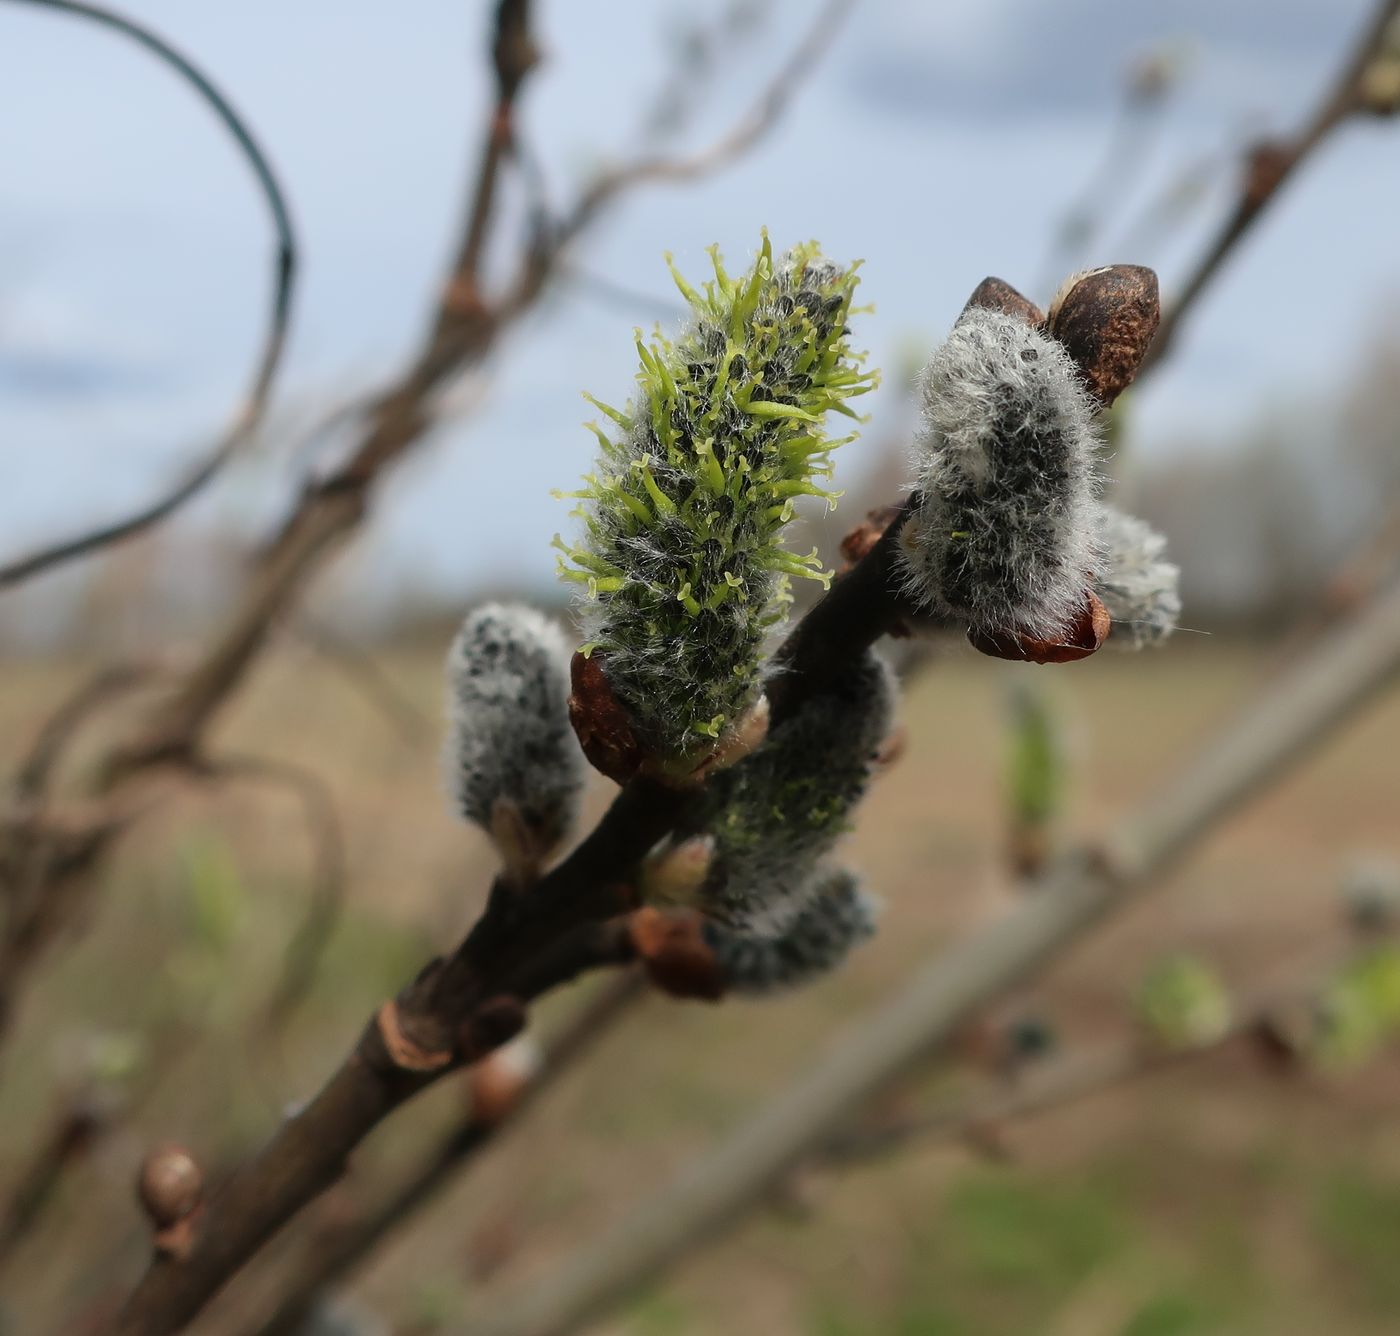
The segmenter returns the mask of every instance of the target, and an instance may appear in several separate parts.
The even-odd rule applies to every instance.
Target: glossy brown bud
[[[1088,389],[1102,406],[1109,406],[1135,378],[1161,320],[1157,277],[1150,268],[1132,265],[1113,265],[1079,274],[1066,282],[1049,310],[1047,332],[1064,346],[1080,370]]]

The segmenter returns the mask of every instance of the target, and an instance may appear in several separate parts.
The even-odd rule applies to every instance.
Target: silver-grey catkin
[[[1100,565],[1097,537],[1099,479],[1095,468],[1099,442],[1094,405],[1064,347],[1018,318],[976,307],[965,313],[932,357],[921,379],[922,423],[914,446],[919,505],[901,532],[901,558],[910,594],[931,611],[965,621],[973,630],[995,633],[1014,631],[1055,639],[1075,620]]]
[[[779,935],[771,937],[745,933],[709,921],[703,930],[729,992],[761,995],[806,984],[840,966],[854,948],[870,938],[876,930],[878,903],[861,889],[855,876],[843,869],[820,869],[813,875],[811,891],[802,908]]]
[[[705,788],[696,832],[713,836],[715,848],[700,906],[718,922],[748,933],[773,936],[788,927],[812,893],[814,870],[849,827],[851,815],[868,788],[880,748],[890,731],[898,691],[892,672],[878,655],[868,651],[821,693],[773,727],[764,742],[749,758],[711,778]]]
[[[1166,539],[1143,521],[1107,505],[1102,506],[1098,540],[1104,557],[1094,590],[1107,609],[1114,625],[1108,644],[1132,650],[1160,644],[1176,629],[1181,611],[1178,567],[1165,559]]]
[[[528,606],[492,603],[469,613],[452,644],[447,661],[449,730],[444,758],[446,785],[459,814],[490,831],[493,807],[501,798],[513,804],[543,851],[553,847],[567,834],[575,819],[587,768],[568,717],[570,643],[557,623]]]

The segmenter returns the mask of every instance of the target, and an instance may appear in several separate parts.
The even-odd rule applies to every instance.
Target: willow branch
[[[286,344],[297,263],[297,248],[286,198],[269,161],[245,120],[199,67],[149,29],[105,7],[73,0],[10,0],[62,12],[103,25],[134,40],[183,78],[218,118],[251,168],[267,208],[277,240],[273,266],[272,294],[259,357],[248,390],[223,436],[167,492],[131,515],[21,556],[0,567],[0,589],[137,535],[158,524],[195,496],[252,437],[264,417]]]
[[[1173,305],[1164,310],[1158,336],[1144,364],[1144,372],[1167,356],[1180,324],[1197,303],[1217,273],[1291,177],[1338,127],[1364,110],[1363,76],[1381,51],[1389,27],[1400,15],[1400,0],[1379,0],[1373,15],[1330,88],[1308,121],[1292,138],[1258,144],[1248,156],[1240,196],[1228,218],[1197,263]]]
[[[316,1237],[272,1316],[252,1329],[259,1336],[297,1336],[325,1293],[351,1276],[380,1245],[450,1189],[501,1131],[517,1125],[522,1115],[602,1038],[644,993],[641,974],[629,970],[599,989],[546,1043],[537,1066],[505,1109],[473,1107],[457,1126],[447,1133],[382,1199],[349,1221],[338,1218]]]
[[[523,895],[507,878],[493,885],[483,914],[452,955],[433,962],[365,1027],[356,1046],[322,1090],[209,1200],[198,1237],[183,1260],[157,1255],[114,1329],[121,1336],[158,1336],[178,1330],[284,1222],[338,1178],[351,1151],[393,1110],[451,1071],[477,1059],[515,1032],[527,1003],[588,970],[627,964],[636,956],[627,917],[634,903],[630,884],[637,863],[696,803],[695,792],[639,778],[623,788],[592,833],[557,867]],[[895,523],[851,573],[841,578],[779,651],[784,670],[770,689],[772,719],[779,723],[908,612],[898,582],[889,577],[898,527]],[[815,618],[816,634],[802,631]]]
[[[1134,902],[1239,807],[1273,783],[1392,681],[1400,670],[1400,593],[1398,586],[1316,650],[1222,733],[1163,795],[1121,826],[1102,848],[1060,859],[1016,909],[942,954],[846,1036],[825,1058],[724,1141],[600,1238],[491,1319],[470,1328],[474,1336],[557,1336],[592,1318],[755,1205],[789,1169],[828,1142],[858,1109],[949,1038],[968,1016],[1047,964],[1103,919]]]
[[[119,664],[100,669],[82,683],[46,718],[16,770],[12,785],[14,798],[23,805],[38,802],[48,789],[54,768],[80,728],[105,705],[148,682],[159,670],[152,664]]]

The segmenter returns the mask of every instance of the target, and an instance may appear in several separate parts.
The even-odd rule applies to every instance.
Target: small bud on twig
[[[676,844],[665,843],[644,860],[639,871],[638,886],[642,898],[647,904],[665,907],[696,907],[709,874],[715,851],[715,842],[712,836],[704,835],[687,839]]]
[[[1006,660],[1048,664],[1073,662],[1090,656],[1102,647],[1109,635],[1112,623],[1106,607],[1093,593],[1087,593],[1068,626],[1053,638],[1009,631],[998,632],[969,630],[968,641],[981,653]]]
[[[1187,954],[1178,954],[1162,960],[1150,970],[1140,986],[1136,1000],[1137,1013],[1147,1033],[1154,1042],[1170,1049],[1189,1049],[1216,1042],[1230,1027],[1232,1015],[1232,1003],[1228,992],[1214,969],[1204,961]]]
[[[568,701],[569,718],[585,756],[598,771],[621,785],[640,774],[679,787],[702,783],[707,776],[734,765],[762,743],[768,728],[769,703],[761,694],[736,723],[706,747],[679,757],[649,754],[640,742],[630,713],[618,699],[606,675],[602,654],[596,651],[590,655],[575,653],[571,666],[572,691]]]
[[[1045,313],[1033,302],[1001,278],[989,277],[983,280],[974,291],[965,306],[962,315],[973,309],[991,310],[1020,319],[1026,324],[1039,329],[1045,325]]]
[[[713,950],[704,933],[704,920],[694,911],[664,911],[646,906],[630,915],[629,926],[632,943],[652,982],[663,991],[677,997],[716,1001],[724,994],[724,983]]]
[[[1111,404],[1134,379],[1161,320],[1157,278],[1150,268],[1132,265],[1111,265],[1074,276],[1063,285],[1048,313],[1047,332],[1067,350],[1096,400],[1105,407]]]
[[[202,1171],[190,1152],[179,1145],[169,1144],[155,1148],[143,1160],[137,1180],[138,1198],[154,1228],[154,1244],[158,1251],[183,1259],[192,1247],[204,1187]]]
[[[541,1069],[542,1055],[538,1046],[529,1036],[523,1035],[491,1052],[468,1068],[466,1078],[473,1122],[490,1126],[498,1124],[513,1112],[524,1092],[533,1081]]]

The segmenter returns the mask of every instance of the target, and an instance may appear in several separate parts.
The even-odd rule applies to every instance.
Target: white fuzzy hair
[[[1143,521],[1104,504],[1100,519],[1100,543],[1104,559],[1095,590],[1113,620],[1113,632],[1108,644],[1135,650],[1159,644],[1174,631],[1182,609],[1178,588],[1179,567],[1164,559],[1166,540]]]
[[[966,621],[974,630],[997,633],[1015,630],[1049,639],[1059,635],[1071,625],[1102,564],[1097,537],[1099,479],[1095,468],[1099,444],[1095,406],[1065,348],[1017,317],[976,307],[965,313],[932,357],[921,378],[922,419],[914,451],[919,505],[901,532],[901,560],[909,592],[927,610]]]
[[[852,949],[869,939],[877,928],[879,901],[862,890],[855,876],[843,869],[821,869],[815,873],[803,906],[779,936],[767,937],[710,923],[705,926],[705,934],[729,991],[741,994],[762,995],[806,984],[841,965]]]
[[[503,798],[513,804],[527,825],[547,848],[559,842],[574,823],[587,768],[568,717],[570,643],[559,624],[528,606],[491,603],[470,612],[455,638],[447,659],[449,729],[444,755],[444,775],[454,806],[464,818],[490,830],[494,803]]]

